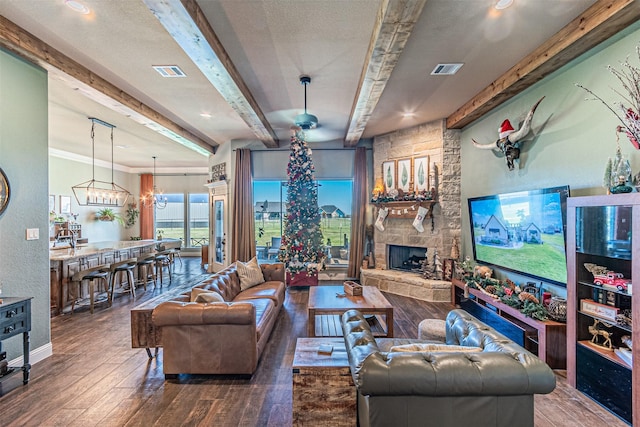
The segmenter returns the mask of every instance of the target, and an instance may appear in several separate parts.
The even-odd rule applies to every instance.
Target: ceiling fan
[[[311,82],[310,76],[306,75],[302,75],[300,78],[300,82],[304,87],[304,113],[298,114],[295,118],[294,123],[298,126],[303,130],[314,129],[318,126],[318,118],[314,115],[307,113],[307,87]]]

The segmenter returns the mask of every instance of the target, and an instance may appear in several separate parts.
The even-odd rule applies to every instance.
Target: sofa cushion
[[[221,302],[225,302],[223,298],[219,293],[215,292],[203,292],[198,294],[195,300],[195,302],[200,303],[208,303]]]
[[[481,352],[484,350],[479,347],[440,344],[428,343],[414,343],[402,345],[394,346],[390,348],[389,352],[453,352]]]
[[[202,288],[198,287],[194,287],[191,291],[190,296],[190,302],[196,302],[197,297],[202,294],[211,293],[215,293],[222,299],[219,301],[224,301],[224,300],[221,295],[217,292],[211,289]]]
[[[244,303],[250,303],[255,307],[257,342],[261,339],[262,335],[270,333],[270,329],[267,329],[267,325],[270,325],[271,316],[272,317],[277,315],[275,302],[270,299],[264,298],[266,299],[254,299],[242,301]]]
[[[246,263],[239,261],[236,262],[236,268],[237,272],[240,282],[241,292],[254,286],[264,282],[264,276],[262,270],[259,265],[255,256],[251,260]]]
[[[234,301],[244,301],[252,299],[259,299],[266,298],[271,299],[275,302],[276,306],[280,306],[283,304],[285,295],[285,285],[281,282],[272,281],[259,284],[244,291],[237,295]]]

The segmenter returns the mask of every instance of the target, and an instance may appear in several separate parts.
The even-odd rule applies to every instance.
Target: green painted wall
[[[602,184],[607,158],[615,156],[617,118],[599,101],[586,100],[589,94],[575,85],[578,83],[590,89],[611,104],[622,99],[612,90],[621,88],[616,78],[607,70],[607,64],[619,68],[619,62],[629,57],[631,63],[640,66],[636,48],[640,43],[640,22],[636,24],[534,85],[526,91],[461,131],[462,254],[472,256],[467,201],[470,197],[569,184],[572,196],[606,194]],[[481,143],[495,142],[498,138],[498,128],[504,119],[509,118],[515,128],[534,103],[542,96],[546,96],[535,113],[530,136],[524,147],[520,165],[514,171],[508,171],[505,159],[496,157],[491,150],[481,150],[472,146],[471,138]],[[624,134],[619,136],[623,154],[630,159],[634,174],[640,172],[640,151],[635,150]],[[565,289],[551,288],[559,294],[563,294]],[[512,276],[518,283],[527,279]]]
[[[0,280],[3,284],[3,296],[32,296],[32,321],[31,350],[46,347],[50,342],[50,319],[48,239],[48,91],[47,72],[0,50],[0,166],[8,177],[11,187],[11,198],[7,209],[0,218]],[[10,360],[21,356],[22,337],[17,335],[4,343]],[[26,241],[26,228],[39,228],[40,240]]]

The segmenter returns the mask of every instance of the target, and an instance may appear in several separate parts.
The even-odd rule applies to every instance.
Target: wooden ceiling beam
[[[583,13],[467,102],[445,120],[448,129],[460,129],[478,119],[503,103],[515,96],[580,55],[594,47],[640,19],[640,2],[636,0],[599,0]]]
[[[344,143],[345,147],[352,147],[357,144],[381,96],[402,53],[427,0],[383,0],[380,6],[371,38],[349,119],[349,125]]]
[[[147,6],[192,61],[226,101],[247,124],[260,141],[268,148],[276,148],[280,145],[277,136],[242,78],[195,0],[143,0]]]
[[[207,156],[214,153],[218,145],[214,140],[205,140],[193,134],[134,97],[130,95],[72,59],[68,57],[4,17],[0,15],[0,46],[40,66],[48,72],[49,77],[62,81],[74,90],[78,90],[86,96],[96,102],[126,116],[152,130],[188,148]]]

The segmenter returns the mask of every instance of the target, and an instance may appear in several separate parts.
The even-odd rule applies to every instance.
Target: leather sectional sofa
[[[550,393],[555,387],[555,376],[551,369],[534,355],[461,309],[449,312],[446,321],[446,345],[452,346],[479,347],[472,352],[444,351],[390,351],[392,346],[423,343],[417,340],[374,339],[367,322],[360,312],[352,310],[345,313],[341,319],[352,376],[357,389],[358,421],[360,427],[379,426],[433,426],[444,427],[475,426],[534,427],[534,394]]]
[[[195,288],[215,291],[224,298],[224,302],[213,302],[209,303],[191,302],[191,293],[186,293],[172,300],[160,304],[154,309],[152,317],[154,325],[161,327],[163,347],[163,368],[166,379],[181,374],[236,374],[249,375],[253,374],[275,324],[285,299],[284,264],[261,264],[265,282],[242,291],[235,263],[198,284]]]

